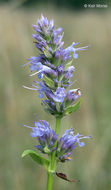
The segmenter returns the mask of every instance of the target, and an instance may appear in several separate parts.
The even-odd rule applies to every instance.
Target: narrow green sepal
[[[44,78],[43,78],[45,82],[47,85],[48,86],[54,89],[55,89],[54,81],[48,77],[44,75]]]
[[[28,155],[37,163],[43,166],[47,169],[49,167],[50,161],[47,159],[38,154],[36,151],[30,150],[25,150],[22,154],[22,158],[23,158],[27,155]]]
[[[49,49],[44,49],[43,51],[46,57],[48,58],[52,58],[52,54],[47,50]]]
[[[66,64],[65,69],[65,70],[72,65],[73,60],[72,60]]]
[[[50,152],[49,148],[47,146],[44,148],[44,152],[47,154],[51,153]]]
[[[77,102],[77,103],[66,108],[64,112],[64,115],[67,115],[77,111],[80,107],[81,99]]]

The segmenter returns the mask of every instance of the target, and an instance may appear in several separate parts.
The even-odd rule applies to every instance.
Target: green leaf
[[[55,88],[54,81],[52,80],[48,77],[44,75],[44,80],[48,86],[54,89]]]
[[[47,159],[38,154],[36,151],[30,150],[25,150],[22,154],[22,158],[23,158],[28,155],[37,163],[43,166],[47,169],[49,165],[50,161]]]
[[[77,103],[66,108],[65,112],[63,113],[66,115],[70,114],[76,111],[80,108],[81,98]]]

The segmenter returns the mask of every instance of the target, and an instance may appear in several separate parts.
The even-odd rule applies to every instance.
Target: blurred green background
[[[27,67],[23,68],[20,66],[27,62],[27,58],[37,55],[37,51],[34,46],[33,41],[31,36],[33,32],[32,26],[40,15],[42,13],[50,19],[54,19],[56,27],[62,26],[65,33],[64,38],[65,46],[70,45],[73,41],[77,42],[80,41],[82,47],[91,43],[91,46],[87,52],[80,52],[78,60],[73,62],[76,68],[74,79],[76,81],[72,87],[76,88],[80,87],[82,92],[82,101],[80,110],[68,117],[63,119],[60,133],[63,133],[66,128],[74,127],[76,133],[79,132],[85,135],[92,135],[93,139],[88,141],[85,147],[76,149],[73,154],[73,158],[71,162],[58,165],[57,171],[62,172],[67,174],[69,178],[76,179],[80,179],[80,183],[69,183],[60,179],[55,176],[54,185],[54,190],[110,190],[111,188],[111,110],[111,27],[111,13],[110,9],[83,9],[84,1],[78,1],[71,0],[65,1],[50,1],[28,1],[18,0],[12,1],[2,1],[0,3],[0,100],[1,104],[0,109],[0,190],[44,190],[46,186],[46,173],[43,168],[37,165],[28,157],[22,160],[21,157],[22,152],[26,149],[33,149],[34,145],[36,145],[36,140],[31,138],[29,134],[30,130],[21,126],[24,124],[31,125],[35,119],[34,113],[36,113],[40,119],[44,119],[50,121],[51,125],[54,126],[55,122],[54,118],[43,111],[40,101],[37,97],[36,93],[22,88],[22,85],[29,85],[33,79],[28,77],[29,71]],[[107,5],[111,1],[104,1]]]

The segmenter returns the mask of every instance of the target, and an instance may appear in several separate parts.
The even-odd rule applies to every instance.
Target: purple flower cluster
[[[43,153],[48,154],[52,153],[55,149],[56,151],[56,157],[59,161],[63,162],[71,160],[71,159],[69,156],[72,154],[73,148],[74,150],[77,145],[77,144],[81,147],[82,147],[86,144],[85,143],[80,141],[82,139],[87,138],[91,138],[91,136],[86,136],[80,135],[78,132],[75,136],[74,134],[74,130],[72,128],[65,131],[65,132],[61,137],[59,140],[58,136],[55,131],[50,128],[49,123],[44,120],[39,120],[38,122],[34,122],[35,127],[25,126],[32,129],[32,132],[29,134],[33,137],[38,139],[39,145],[35,146],[35,147]],[[55,147],[55,145],[56,141],[57,143]]]
[[[29,134],[33,137],[36,137],[39,142],[39,145],[35,146],[35,147],[43,153],[49,154],[50,153],[54,151],[55,150],[54,145],[58,138],[58,136],[55,132],[55,131],[50,128],[49,123],[44,120],[39,120],[38,122],[34,122],[35,127],[26,126],[25,124],[25,126],[32,129],[32,132]]]
[[[58,142],[57,155],[57,156],[61,162],[69,161],[71,160],[70,156],[77,145],[77,144],[81,147],[82,147],[86,144],[85,143],[80,141],[82,139],[87,138],[91,138],[91,136],[86,136],[80,135],[78,132],[75,136],[74,133],[74,132],[72,128],[67,130],[66,130],[64,134],[64,136],[63,134]]]
[[[63,35],[62,29],[61,27],[56,29],[55,28],[53,20],[48,21],[48,19],[43,17],[43,15],[42,14],[40,20],[37,21],[37,25],[33,25],[34,30],[37,32],[31,36],[34,38],[34,42],[36,47],[40,52],[39,56],[35,57],[34,56],[30,58],[28,64],[30,64],[30,71],[33,72],[30,76],[38,75],[38,78],[42,81],[38,82],[34,80],[35,84],[32,84],[32,88],[31,88],[24,86],[26,88],[33,90],[37,90],[39,94],[39,98],[44,98],[42,101],[42,105],[44,106],[45,110],[54,115],[58,115],[63,114],[65,109],[82,95],[79,89],[67,90],[68,86],[69,88],[71,84],[71,77],[72,77],[75,70],[74,66],[72,64],[73,58],[77,60],[78,56],[77,52],[80,51],[87,50],[88,46],[79,48],[74,47],[80,43],[77,43],[73,42],[72,45],[64,49],[63,46],[64,42],[62,41]]]

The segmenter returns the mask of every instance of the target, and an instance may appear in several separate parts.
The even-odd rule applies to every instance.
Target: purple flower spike
[[[40,18],[40,19],[37,20],[37,24],[33,25],[34,31],[35,29],[35,34],[32,34],[34,41],[33,41],[36,47],[40,52],[39,56],[35,57],[33,56],[29,59],[29,62],[24,65],[29,65],[30,71],[32,72],[29,76],[33,77],[34,76],[38,76],[38,79],[42,81],[40,82],[35,82],[39,85],[32,84],[33,89],[25,86],[24,87],[28,89],[37,91],[39,94],[38,98],[44,98],[43,102],[42,100],[42,106],[43,104],[45,110],[49,113],[57,116],[58,115],[64,116],[64,113],[71,104],[81,96],[81,93],[79,89],[76,89],[72,90],[67,88],[70,87],[72,83],[71,79],[75,70],[75,68],[72,63],[73,59],[77,59],[78,58],[78,54],[76,54],[80,51],[87,50],[88,46],[76,48],[76,45],[80,44],[79,42],[77,43],[73,42],[69,47],[65,48],[63,47],[64,43],[63,38],[64,33],[61,27],[57,28],[55,28],[53,20],[48,20],[46,16],[45,18],[42,14]]]
[[[39,53],[39,56],[32,56],[28,59],[28,63],[24,64],[24,66],[28,65],[31,73],[29,76],[36,77],[31,85],[31,88],[23,85],[24,88],[35,91],[38,95],[41,100],[41,104],[46,112],[53,115],[56,119],[55,131],[51,128],[48,122],[44,120],[39,120],[36,116],[37,120],[34,122],[33,127],[23,125],[31,129],[30,136],[37,141],[37,146],[33,146],[42,153],[47,154],[47,159],[32,150],[27,150],[23,152],[22,157],[26,156],[27,154],[31,156],[32,159],[41,165],[45,167],[46,170],[49,177],[47,179],[47,189],[52,189],[52,185],[50,176],[56,173],[58,177],[60,177],[70,182],[74,182],[77,180],[69,180],[65,174],[56,172],[56,163],[61,162],[70,161],[73,150],[78,146],[81,147],[85,146],[84,139],[90,139],[92,136],[84,136],[78,133],[74,135],[74,130],[71,128],[66,130],[64,134],[59,138],[59,131],[61,119],[66,116],[76,111],[80,106],[80,101],[81,100],[77,101],[81,95],[80,89],[72,89],[70,88],[73,83],[72,79],[75,69],[73,65],[73,60],[78,58],[78,52],[87,50],[89,46],[81,47],[76,48],[76,45],[80,44],[80,42],[76,43],[74,42],[68,47],[64,48],[64,43],[63,39],[64,33],[62,27],[55,28],[53,20],[48,20],[46,16],[45,18],[42,14],[39,20],[38,18],[36,25],[32,25],[35,33],[32,36],[35,47]]]

